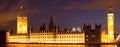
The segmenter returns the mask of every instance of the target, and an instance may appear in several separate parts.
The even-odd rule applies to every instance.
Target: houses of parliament
[[[92,29],[90,24],[84,24],[81,31],[77,31],[77,30],[73,32],[69,30],[60,31],[59,29],[59,25],[58,24],[54,24],[52,16],[51,16],[49,24],[49,29],[47,29],[45,28],[45,24],[44,24],[40,27],[40,31],[38,32],[32,30],[32,28],[29,28],[28,30],[28,19],[27,15],[24,11],[23,8],[25,7],[21,6],[20,6],[19,10],[20,10],[17,15],[17,33],[15,34],[10,34],[11,31],[10,30],[6,31],[6,43],[78,43],[93,44],[108,43],[114,43],[115,39],[114,41],[114,14],[111,6],[109,6],[107,17],[107,23],[108,27],[106,28],[108,28],[107,32],[103,30],[101,30],[101,24],[95,24],[95,28],[93,29]]]

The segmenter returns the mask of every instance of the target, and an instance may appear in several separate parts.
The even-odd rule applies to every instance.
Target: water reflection
[[[100,47],[100,45],[85,45],[85,47]]]
[[[85,45],[53,45],[47,44],[49,45],[45,44],[7,44],[6,47],[85,47]]]
[[[117,45],[101,45],[101,47],[117,47]]]
[[[3,47],[117,47],[119,46],[113,45],[56,45],[44,44],[5,44],[7,45]]]

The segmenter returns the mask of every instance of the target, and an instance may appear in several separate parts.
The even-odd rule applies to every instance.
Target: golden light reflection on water
[[[52,44],[54,45],[46,44],[7,44],[6,47],[118,47],[114,45],[58,45]]]

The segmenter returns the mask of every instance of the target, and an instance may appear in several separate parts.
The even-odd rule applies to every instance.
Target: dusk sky
[[[39,30],[40,25],[44,22],[46,25],[48,29],[48,25],[51,14],[52,12],[52,16],[55,24],[59,24],[59,25],[61,29],[74,27],[76,26],[80,26],[81,28],[84,23],[90,24],[92,25],[101,23],[102,25],[102,29],[108,30],[107,29],[107,16],[108,10],[109,4],[110,6],[109,0],[23,0],[23,2],[22,2],[25,8],[25,10],[27,14],[28,18],[28,21],[29,25],[27,26],[32,27],[30,26],[34,27],[35,30]],[[18,8],[19,4],[19,0],[0,0],[0,29],[13,29],[13,31],[16,27],[16,21]],[[115,17],[115,30],[116,34],[118,31],[120,34],[120,0],[111,0],[111,4],[113,8],[113,10]]]

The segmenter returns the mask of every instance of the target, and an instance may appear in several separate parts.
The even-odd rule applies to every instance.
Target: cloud
[[[94,0],[94,1],[86,3],[76,2],[71,2],[71,3],[60,6],[60,9],[69,9],[67,10],[72,9],[108,9],[109,4],[110,6],[110,1],[108,0]],[[111,3],[113,8],[116,9],[120,8],[118,6],[119,3],[120,5],[119,0],[112,0],[111,2],[113,3]]]
[[[19,5],[18,1],[14,0],[11,1],[7,0],[0,0],[0,27],[6,26],[10,25],[12,21],[15,21],[17,17],[17,13],[19,10],[18,11],[19,7],[18,9]],[[24,4],[25,8],[25,10],[27,14],[38,14],[40,11],[37,9],[30,9],[29,11],[29,8],[28,9],[26,8],[30,5],[25,3],[24,2],[25,6]],[[26,0],[25,2],[27,2]],[[16,3],[13,3],[14,2]]]
[[[9,11],[11,12],[5,12],[7,13],[0,14],[0,26],[7,26],[8,25],[10,21],[12,21],[16,19],[16,15],[15,12]]]
[[[65,17],[70,15],[65,13],[61,13],[56,15],[58,16]]]
[[[16,6],[11,4],[10,5],[8,0],[3,0],[2,2],[4,3],[1,3],[0,10],[0,28],[2,26],[6,26],[10,24],[9,22],[15,20],[16,18],[15,14],[16,16],[15,12]]]
[[[29,8],[31,9],[26,9],[26,11],[28,14],[35,15],[37,14],[46,13],[50,11],[42,8]]]

